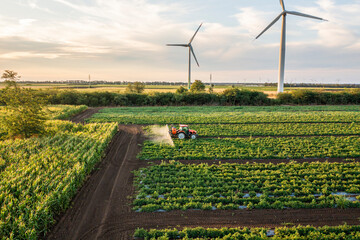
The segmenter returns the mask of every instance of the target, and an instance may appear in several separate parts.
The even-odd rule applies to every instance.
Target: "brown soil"
[[[290,223],[315,226],[349,224],[355,225],[359,224],[360,209],[298,209],[276,210],[247,210],[227,211],[223,210],[215,211],[176,211],[161,213],[136,213],[131,210],[131,200],[127,197],[134,194],[132,171],[148,164],[144,161],[139,160],[135,157],[141,149],[141,145],[144,139],[140,126],[133,125],[125,126],[120,124],[119,131],[111,142],[106,156],[97,170],[92,175],[73,200],[72,207],[67,210],[47,237],[47,239],[132,239],[132,235],[135,229],[139,227],[147,228],[188,227],[195,227],[199,226],[208,227],[275,227]]]
[[[86,119],[91,117],[92,115],[96,113],[100,110],[102,109],[102,107],[98,107],[96,108],[89,108],[86,110],[72,117],[70,120],[71,121],[75,123],[84,123]]]

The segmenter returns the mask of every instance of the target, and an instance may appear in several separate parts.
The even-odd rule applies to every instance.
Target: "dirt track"
[[[132,171],[148,164],[135,158],[140,149],[140,145],[144,139],[140,126],[131,125],[127,126],[119,125],[119,131],[110,144],[106,156],[100,165],[99,170],[95,171],[77,195],[73,202],[72,208],[68,209],[47,237],[47,239],[132,239],[132,232],[139,227],[149,228],[184,227],[195,227],[199,226],[210,227],[237,227],[241,226],[252,227],[272,227],[281,226],[285,223],[320,226],[327,225],[354,224],[359,225],[360,209],[303,209],[269,210],[207,211],[175,211],[163,213],[136,213],[131,210],[131,200],[127,197],[134,194]],[[79,121],[83,121],[84,117],[78,117]],[[82,115],[87,116],[88,112]]]
[[[102,109],[102,107],[99,107],[95,108],[89,108],[86,110],[72,117],[70,120],[71,121],[75,123],[83,123],[85,120],[86,119],[90,117],[94,114],[98,112],[98,111]]]

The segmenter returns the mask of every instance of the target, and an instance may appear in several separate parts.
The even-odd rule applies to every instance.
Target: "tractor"
[[[170,131],[169,132],[171,137],[174,138],[184,139],[187,138],[192,139],[196,139],[198,136],[197,132],[194,130],[189,129],[189,126],[187,125],[180,124],[178,129],[173,126],[172,126]]]

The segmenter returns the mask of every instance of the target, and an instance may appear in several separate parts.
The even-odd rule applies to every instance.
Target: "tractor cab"
[[[185,138],[196,139],[198,136],[197,132],[195,130],[191,130],[188,125],[180,124],[179,127],[179,129],[176,129],[173,125],[170,131],[170,133],[171,137],[176,138],[183,139]]]

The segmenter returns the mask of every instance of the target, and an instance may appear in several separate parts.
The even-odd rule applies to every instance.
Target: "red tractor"
[[[173,126],[172,126],[170,131],[169,132],[171,137],[176,138],[183,139],[185,138],[196,139],[198,136],[197,132],[194,130],[189,129],[188,125],[184,125],[180,124],[179,127],[179,129],[177,129]]]

